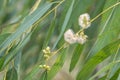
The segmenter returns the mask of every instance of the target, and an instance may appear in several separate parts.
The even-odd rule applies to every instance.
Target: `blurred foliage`
[[[120,45],[120,27],[119,23],[120,19],[120,0],[0,0],[0,80],[119,80],[120,78],[120,49],[119,51]],[[60,49],[65,43],[63,35],[66,30],[70,28],[77,32],[82,28],[78,24],[78,19],[81,14],[85,13],[89,13],[91,18],[92,19],[102,12],[109,8],[110,9],[97,18],[93,21],[91,27],[85,30],[85,34],[88,35],[88,39],[86,43],[82,45],[76,43],[68,46],[63,49]],[[50,47],[51,51],[55,51],[59,50],[56,55],[52,56],[47,62],[45,61],[43,51],[48,45]],[[47,71],[38,66],[46,63],[50,66],[51,70]],[[113,5],[117,3],[118,4],[114,6]],[[110,8],[112,6],[114,7]]]

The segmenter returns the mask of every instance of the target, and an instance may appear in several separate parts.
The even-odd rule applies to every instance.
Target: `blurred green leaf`
[[[67,49],[63,49],[60,53],[56,61],[53,66],[52,66],[50,71],[48,73],[48,80],[52,80],[54,77],[63,66],[64,63],[66,58],[67,53]]]
[[[15,48],[15,49],[5,56],[4,66],[3,64],[2,68],[4,68],[15,56],[23,47],[23,45],[24,47],[29,40],[30,36],[30,33],[28,37],[27,35],[27,38],[22,41],[20,42],[22,43],[18,43],[20,44],[16,47]]]
[[[44,71],[42,74],[40,79],[38,80],[48,80],[47,77],[47,71]]]
[[[48,10],[52,5],[52,3],[47,3],[45,4],[41,7],[39,8],[34,12],[30,15],[26,16],[24,20],[22,22],[18,29],[17,28],[16,32],[9,36],[0,46],[0,51],[2,51],[8,47],[8,45],[9,45],[18,38],[25,32],[32,27],[32,25],[42,17]]]
[[[104,77],[99,78],[99,80],[105,80],[106,78],[106,76],[102,76]]]
[[[110,80],[117,80],[118,76],[119,78],[120,72],[120,67],[113,76],[113,78],[112,76]],[[118,78],[118,80],[119,80],[119,79]]]
[[[73,8],[73,7],[75,0],[73,0],[69,8],[67,14],[66,12],[66,16],[64,22],[62,26],[61,31],[55,43],[54,44],[53,49],[54,49],[63,35],[68,23],[71,16],[71,15]]]
[[[40,58],[39,58],[42,63],[41,59],[42,60],[43,59],[43,55],[42,50],[48,46],[52,36],[55,28],[55,22],[56,22],[54,18],[51,22],[51,26],[50,24],[49,29],[47,32],[46,38],[45,38],[42,49],[40,53],[41,53],[40,56]]]
[[[6,38],[7,40],[7,37],[12,33],[8,33],[0,35],[0,44],[2,44],[3,43]]]
[[[115,65],[115,63],[111,63],[107,65],[101,69],[94,75],[88,80],[92,80],[96,77],[105,72]]]
[[[94,80],[94,78],[95,78],[105,72],[106,72],[112,68],[115,64],[119,64],[116,62],[112,62],[110,63],[101,69],[94,75],[88,80]],[[112,78],[108,80],[117,80],[118,76],[119,76],[120,70],[118,70]],[[108,79],[107,76],[106,79]],[[109,73],[110,72],[108,72],[108,73]]]
[[[119,72],[120,67],[120,63],[115,64],[112,68],[111,66],[111,69],[109,70],[109,74],[107,74],[107,79],[111,80],[109,79],[112,78],[112,75],[113,77],[115,73],[118,72]],[[120,53],[119,55],[120,51],[120,48],[118,46],[118,51],[117,49],[116,54],[112,55],[115,57],[111,60],[114,62],[120,59]],[[117,80],[117,79],[116,78],[116,80]]]
[[[0,57],[0,72],[1,70],[1,69],[4,63],[5,59],[4,57]]]
[[[34,69],[32,69],[32,71],[28,74],[25,76],[24,80],[33,80],[33,76],[35,76],[40,70],[40,69],[39,65],[35,65]]]
[[[18,76],[18,80],[22,79],[21,78],[21,74],[20,76],[21,70],[21,62],[22,52],[20,51],[17,53],[15,54],[17,54],[14,61],[14,66],[16,70],[19,75]],[[21,48],[21,50],[22,50],[22,49]]]
[[[9,70],[8,71],[6,75],[6,80],[18,80],[18,75],[16,69],[14,67]]]
[[[70,66],[69,72],[70,71],[71,72],[75,67],[80,57],[80,55],[84,47],[82,45],[78,44],[74,50],[71,61]]]
[[[46,38],[43,45],[44,45],[43,48],[47,47],[49,42],[50,42],[50,40],[54,31],[55,27],[55,20],[54,18],[51,22],[51,25],[49,26],[49,30],[48,30]]]
[[[87,59],[86,57],[87,60],[92,56],[95,54],[101,49],[110,43],[118,39],[118,37],[120,33],[119,22],[120,18],[118,17],[117,17],[120,13],[119,9],[120,7],[120,6],[118,6],[116,7],[102,15],[101,26],[99,27],[101,27],[99,35],[96,41],[91,49],[88,54]],[[117,2],[119,1],[115,0],[107,0],[105,5],[104,10]]]
[[[118,80],[120,80],[120,73],[117,79]]]
[[[110,56],[112,55],[110,54],[114,54],[117,50],[118,46],[120,43],[120,39],[108,45],[101,50],[97,53],[95,54],[97,55],[95,55],[89,60],[78,74],[77,76],[77,80],[81,80],[79,79],[84,80],[88,80],[93,71],[98,64],[106,59]]]

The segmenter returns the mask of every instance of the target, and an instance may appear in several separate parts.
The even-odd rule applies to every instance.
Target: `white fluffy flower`
[[[77,39],[74,34],[74,32],[70,29],[69,29],[64,33],[64,37],[65,41],[69,43],[70,44],[76,43]]]
[[[80,26],[85,29],[89,27],[90,27],[91,23],[90,22],[90,17],[88,13],[85,13],[81,15],[80,16],[78,21]]]

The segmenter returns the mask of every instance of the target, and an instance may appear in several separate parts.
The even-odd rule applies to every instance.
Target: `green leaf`
[[[118,62],[112,62],[110,63],[101,69],[94,75],[88,80],[92,80],[96,77],[105,72],[106,72],[111,69],[114,65],[118,64]],[[116,73],[116,75],[114,75],[111,79],[107,78],[107,79],[112,80],[117,80],[118,75],[119,76],[120,71],[119,69]],[[108,71],[108,73],[109,73],[109,72]]]
[[[40,79],[38,80],[48,80],[47,77],[47,71],[44,71],[42,74]]]
[[[29,40],[31,34],[30,33],[28,37],[27,35],[27,39],[26,37],[23,41],[22,40],[20,44],[19,42],[19,44],[15,49],[5,56],[4,66],[3,64],[2,68],[4,68],[15,56],[23,47],[23,46],[27,45],[26,44]]]
[[[14,61],[14,66],[17,71],[17,72],[19,75],[18,76],[18,80],[20,80],[21,76],[20,74],[21,72],[21,62],[22,52],[20,51],[17,53],[15,54],[17,54]]]
[[[117,79],[118,80],[120,80],[120,73]]]
[[[45,4],[39,8],[34,12],[30,15],[26,16],[24,20],[22,22],[19,27],[16,31],[16,32],[9,36],[0,46],[0,51],[2,51],[8,47],[8,45],[9,45],[18,38],[25,32],[32,27],[32,25],[42,17],[48,10],[52,5],[52,3],[49,3]]]
[[[118,76],[119,78],[120,72],[120,68],[119,68],[110,80],[117,80]]]
[[[71,15],[73,8],[73,7],[75,0],[73,0],[69,8],[67,13],[63,24],[61,30],[60,34],[57,39],[55,43],[54,44],[53,49],[54,49],[63,35],[68,23],[71,16]]]
[[[85,59],[89,60],[90,56],[91,57],[99,51],[101,50],[99,49],[101,49],[110,43],[118,39],[118,37],[120,33],[119,22],[120,18],[118,17],[117,17],[120,13],[119,9],[120,7],[120,6],[118,6],[114,8],[103,14],[102,17],[101,23],[100,27],[101,27],[99,35],[93,46],[89,52],[87,58]],[[107,0],[105,6],[104,10],[109,7],[116,3],[118,1],[116,0]]]
[[[112,78],[112,75],[113,77],[115,73],[118,72],[119,72],[120,67],[120,63],[116,64],[110,69],[108,76],[107,74],[107,79],[111,80],[109,79]],[[111,60],[114,62],[120,59],[120,55],[119,52],[120,54],[120,49],[118,45],[118,49],[114,55],[113,54],[114,58]],[[116,78],[116,80],[117,80],[117,79]]]
[[[49,29],[45,40],[43,46],[44,44],[43,48],[47,47],[48,43],[49,43],[53,33],[55,28],[55,19],[53,19],[53,22],[52,20],[50,27],[49,25]]]
[[[77,80],[88,80],[93,71],[98,64],[106,59],[117,51],[118,46],[120,43],[120,39],[108,45],[101,50],[97,53],[95,54],[97,55],[95,55],[86,63],[82,69],[78,74],[77,76]]]
[[[52,80],[53,78],[62,67],[65,61],[67,53],[67,49],[63,49],[60,53],[56,61],[53,66],[52,66],[50,71],[48,73],[48,80]]]
[[[8,71],[6,75],[6,80],[18,80],[18,75],[16,69],[14,67],[9,70]]]
[[[101,80],[105,80],[106,79],[106,75],[100,78],[98,79]]]
[[[111,54],[100,54],[97,56],[96,54],[97,54],[99,52],[103,53],[103,52],[99,51],[103,48],[107,45],[118,39],[120,32],[119,33],[120,29],[119,27],[118,23],[119,25],[119,20],[120,18],[116,17],[120,14],[120,11],[118,10],[120,7],[116,7],[109,11],[104,14],[103,14],[102,18],[101,27],[100,31],[99,36],[93,46],[91,50],[90,50],[86,59],[87,59],[87,61],[85,65],[84,67],[83,65],[83,69],[79,72],[77,76],[77,80],[81,79],[86,80],[89,78],[96,66],[97,65],[105,59],[112,54],[114,54],[115,51],[114,51],[111,53],[111,50],[114,50],[116,49],[114,48],[110,50],[106,48],[106,50],[104,49],[104,53],[108,53],[109,53]],[[116,3],[118,1],[113,0],[115,1],[111,0],[107,0],[106,3],[105,8],[104,10],[110,6]],[[117,47],[116,45],[115,47]],[[96,59],[95,56],[96,55],[96,56]],[[93,55],[94,57],[92,57]],[[85,75],[87,76],[84,76]]]
[[[94,75],[88,80],[92,80],[96,77],[105,72],[115,65],[115,63],[111,63],[101,69]]]
[[[39,65],[35,65],[34,69],[32,69],[32,71],[28,74],[26,76],[24,80],[33,80],[33,76],[35,76],[40,70],[40,69]]]
[[[0,43],[1,45],[4,41],[11,33],[8,33],[0,35]]]
[[[48,46],[52,36],[55,28],[55,24],[56,20],[55,22],[56,19],[54,19],[51,21],[51,25],[49,26],[49,30],[47,32],[46,38],[45,38],[42,49],[40,53],[41,53],[40,56],[40,58],[39,58],[42,63],[41,59],[42,60],[43,59],[43,55],[42,50],[46,48]]]
[[[0,57],[0,72],[1,70],[1,69],[4,63],[5,59],[4,57]]]
[[[74,50],[73,55],[71,60],[70,67],[69,71],[71,72],[73,70],[77,63],[80,57],[80,55],[83,49],[83,46],[79,44],[78,44]]]

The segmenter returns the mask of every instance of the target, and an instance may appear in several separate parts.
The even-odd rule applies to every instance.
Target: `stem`
[[[66,44],[65,42],[59,49],[54,52],[53,53],[51,57],[52,57],[56,54],[67,45]]]
[[[84,31],[84,28],[80,29],[76,34],[78,34],[83,31]]]
[[[117,3],[109,7],[99,14],[94,18],[89,21],[92,23],[94,21],[103,14],[105,13],[116,6],[120,4],[120,2]],[[82,29],[80,30],[75,34],[78,34],[83,30],[85,29]]]
[[[38,7],[41,1],[42,0],[37,0],[31,9],[29,14],[32,14]]]
[[[94,18],[89,22],[92,22],[102,15],[103,14],[105,13],[116,6],[120,4],[120,2],[117,3],[111,6],[99,14]]]
[[[119,51],[119,45],[118,48],[115,54],[113,61],[113,63],[118,63],[119,61],[120,60],[116,61],[115,61],[117,57],[117,55]],[[109,76],[112,70],[112,66],[110,69],[110,70],[107,75],[106,79],[109,79]]]
[[[58,2],[60,3],[47,13],[45,14],[47,15],[45,15],[39,20],[33,25],[35,25],[42,21],[44,19],[52,12],[61,5],[64,1],[65,0],[60,1],[62,2]],[[56,3],[56,2],[55,1],[55,3]]]

